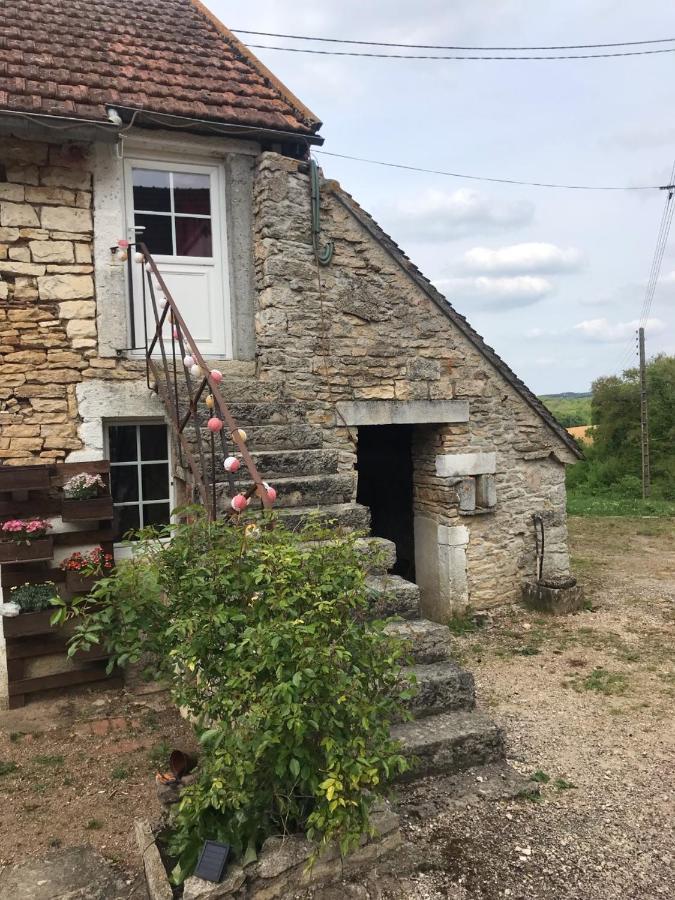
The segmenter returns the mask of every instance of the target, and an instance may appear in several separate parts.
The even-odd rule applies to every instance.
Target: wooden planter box
[[[52,632],[58,632],[61,628],[50,624],[51,617],[56,608],[53,609],[34,613],[22,613],[18,616],[10,617],[6,616],[2,617],[3,628],[5,639],[13,638],[26,637],[46,634]]]
[[[50,474],[47,466],[22,466],[22,467],[3,465],[0,469],[0,491],[10,491],[48,489],[50,485]]]
[[[69,570],[66,574],[66,586],[69,592],[74,593],[89,593],[94,587],[98,580],[95,576],[88,576]]]
[[[113,520],[113,505],[111,496],[102,496],[89,499],[76,500],[74,499],[64,499],[62,503],[62,517],[63,521],[99,520]]]
[[[26,563],[45,560],[51,560],[53,556],[53,537],[44,537],[24,543],[13,542],[9,541],[0,541],[0,564],[21,563]]]

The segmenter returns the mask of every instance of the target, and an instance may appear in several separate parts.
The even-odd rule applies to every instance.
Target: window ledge
[[[463,517],[471,517],[487,515],[496,512],[497,507],[483,508],[477,508],[473,510],[459,510],[459,515]]]

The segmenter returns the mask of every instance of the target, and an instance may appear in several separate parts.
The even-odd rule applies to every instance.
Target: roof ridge
[[[371,215],[335,180],[327,180],[327,185],[346,209],[365,227],[413,280],[433,301],[437,306],[458,328],[563,442],[577,457],[582,458],[583,454],[576,442],[573,438],[548,409],[472,326],[464,316],[456,311],[449,301],[432,283],[410,259],[398,244],[388,235]]]
[[[210,22],[220,34],[244,59],[255,67],[263,78],[280,93],[287,102],[296,110],[315,133],[319,130],[323,123],[283,82],[274,75],[243,42],[239,40],[229,28],[209,9],[199,0],[188,0],[196,10]]]

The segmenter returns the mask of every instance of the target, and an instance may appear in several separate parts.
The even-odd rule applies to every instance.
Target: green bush
[[[99,582],[90,599],[75,600],[71,613],[63,606],[54,619],[81,616],[70,651],[103,641],[111,651],[113,664],[134,662],[150,652],[149,676],[170,681],[175,701],[193,717],[203,750],[197,783],[187,788],[173,815],[169,852],[179,859],[173,878],[179,883],[193,870],[203,839],[228,842],[238,855],[251,855],[268,835],[300,831],[323,843],[337,840],[345,853],[369,830],[369,811],[388,780],[408,766],[389,734],[390,724],[399,711],[402,645],[383,633],[383,623],[363,625],[367,606],[363,554],[352,535],[309,544],[312,532],[292,533],[279,526],[262,529],[199,519],[190,524],[173,527],[171,543],[157,541],[169,533],[140,533],[147,542],[133,560],[119,565],[114,575]]]
[[[53,599],[58,591],[53,581],[41,584],[32,584],[28,583],[12,588],[9,594],[9,600],[18,604],[22,613],[40,612],[51,608]]]

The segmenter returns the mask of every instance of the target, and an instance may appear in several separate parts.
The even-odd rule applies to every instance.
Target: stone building
[[[579,456],[576,444],[520,380],[342,187],[312,169],[310,148],[321,143],[320,121],[196,0],[152,0],[142,5],[75,0],[66,5],[38,0],[15,0],[12,18],[0,23],[0,45],[5,64],[0,71],[0,459],[5,466],[111,458],[118,533],[136,525],[163,522],[194,481],[177,462],[174,427],[161,398],[146,383],[142,264],[125,265],[119,240],[144,240],[208,365],[223,372],[222,395],[244,429],[259,472],[277,488],[279,513],[293,523],[318,505],[327,517],[394,541],[398,552],[397,573],[420,587],[422,613],[440,623],[468,605],[481,609],[517,599],[522,578],[535,572],[534,513],[546,521],[546,574],[567,574],[564,468]]]

